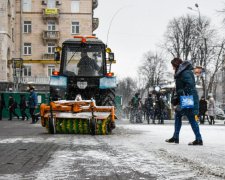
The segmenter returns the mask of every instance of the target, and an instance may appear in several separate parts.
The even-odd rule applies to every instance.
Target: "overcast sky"
[[[117,62],[114,66],[113,70],[119,78],[127,77],[128,76],[135,77],[137,74],[137,68],[143,59],[143,54],[150,50],[155,52],[159,49],[157,45],[161,43],[169,21],[176,17],[188,14],[199,16],[194,3],[198,3],[201,15],[209,17],[215,27],[221,30],[223,29],[222,24],[222,15],[215,11],[225,8],[225,0],[98,0],[99,5],[94,12],[94,17],[99,17],[99,27],[94,33],[107,44],[114,51]],[[186,7],[191,7],[197,11],[191,11]],[[108,43],[107,40],[107,35],[108,37]]]

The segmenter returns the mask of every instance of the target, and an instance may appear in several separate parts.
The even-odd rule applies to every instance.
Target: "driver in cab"
[[[100,69],[100,68],[97,63],[96,60],[93,59],[88,56],[86,51],[82,51],[84,52],[81,52],[81,58],[78,64],[77,65],[78,69],[79,67],[78,74],[78,75],[83,76],[94,76],[96,75],[96,71],[99,71]]]

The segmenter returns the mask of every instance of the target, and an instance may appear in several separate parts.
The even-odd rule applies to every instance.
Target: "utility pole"
[[[223,60],[222,75],[222,96],[223,108],[225,108],[225,81],[223,81],[225,78],[225,53],[223,56]]]
[[[205,74],[204,83],[204,96],[206,100],[207,96],[207,93],[208,95],[207,88],[207,60],[206,62],[207,58],[207,40],[202,32],[202,22],[201,15],[199,7],[199,6],[196,2],[195,6],[197,10],[194,9],[190,7],[188,7],[188,9],[198,12],[199,29],[198,32],[199,32],[201,36],[201,40],[203,40],[203,43],[201,44],[205,44],[202,46],[204,47],[204,51],[203,51],[204,53],[203,58]]]

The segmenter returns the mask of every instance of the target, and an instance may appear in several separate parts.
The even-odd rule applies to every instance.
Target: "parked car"
[[[215,111],[216,115],[216,119],[221,120],[225,120],[225,115],[224,111],[220,108],[216,107]]]

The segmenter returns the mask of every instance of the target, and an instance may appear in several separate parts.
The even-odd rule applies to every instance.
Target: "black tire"
[[[49,120],[49,133],[51,134],[55,134],[56,132],[55,124],[54,120],[55,119],[50,117]]]
[[[107,125],[107,134],[111,134],[112,132],[111,124],[109,122]]]
[[[96,133],[96,121],[93,117],[91,120],[90,118],[90,131],[91,135],[95,135]]]
[[[103,90],[100,97],[100,105],[105,106],[113,106],[117,105],[115,103],[115,89],[105,89],[107,90]]]

